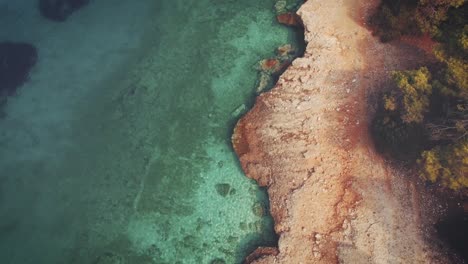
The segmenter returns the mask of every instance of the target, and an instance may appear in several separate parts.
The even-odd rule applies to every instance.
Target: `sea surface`
[[[278,46],[296,41],[294,32],[276,22],[272,0],[96,0],[74,13],[64,22],[49,21],[40,15],[36,0],[0,0],[0,41],[18,41],[32,43],[38,50],[38,62],[32,70],[29,79],[7,102],[0,120],[0,264],[56,264],[223,263],[241,263],[247,254],[259,245],[270,246],[277,243],[268,209],[268,200],[265,192],[243,174],[230,142],[233,127],[240,116],[252,105],[257,80],[256,63],[263,58],[271,57]]]

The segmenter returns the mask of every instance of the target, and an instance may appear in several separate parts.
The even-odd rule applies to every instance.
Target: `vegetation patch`
[[[373,121],[371,129],[375,138],[378,149],[399,160],[405,160],[417,166],[421,177],[426,180],[466,194],[468,189],[468,32],[466,0],[403,0],[399,1],[383,1],[375,15],[370,20],[375,28],[374,33],[384,41],[395,39],[406,34],[429,34],[437,43],[434,53],[438,62],[434,65],[406,71],[392,72],[392,90],[383,95],[378,113]]]

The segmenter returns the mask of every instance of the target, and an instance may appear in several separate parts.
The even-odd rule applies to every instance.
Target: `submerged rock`
[[[280,14],[288,12],[287,2],[283,0],[280,0],[276,2],[274,6],[276,11],[276,14]]]
[[[265,91],[272,86],[273,86],[273,80],[272,75],[264,72],[260,72],[260,77],[259,77],[257,86],[256,91],[259,94]]]
[[[37,50],[33,45],[26,43],[4,42],[0,42],[0,97],[13,94],[19,86],[23,84],[27,80],[30,71],[37,61]]]
[[[301,19],[300,18],[297,14],[291,12],[285,13],[276,16],[279,23],[289,26],[301,27],[302,25]]]
[[[245,104],[243,104],[239,105],[233,112],[232,110],[231,116],[234,117],[238,117],[242,114],[247,110],[247,108]]]
[[[304,1],[302,0],[280,0],[275,2],[275,9],[278,22],[289,26],[293,26],[302,27],[302,23],[301,18],[295,13]]]
[[[252,207],[252,211],[254,214],[255,215],[259,217],[263,217],[265,214],[265,209],[264,205],[260,202],[256,202]]]
[[[275,10],[277,15],[289,12],[296,12],[303,2],[306,2],[303,0],[277,0],[275,4]]]
[[[279,58],[282,59],[290,59],[292,58],[290,57],[294,55],[296,51],[294,47],[290,44],[286,44],[277,48],[276,52]]]
[[[80,8],[88,4],[91,0],[40,0],[39,4],[39,8],[42,15],[47,18],[56,21],[65,21],[69,15],[70,15],[75,11]]]
[[[215,188],[219,195],[225,197],[230,193],[231,187],[229,184],[225,183],[220,183],[222,184],[216,184]]]
[[[291,63],[295,56],[295,51],[294,47],[290,44],[286,44],[281,46],[277,48],[275,57],[261,60],[257,65],[256,68],[259,73],[259,76],[257,80],[256,91],[258,94],[263,92],[273,87],[275,80],[278,76],[284,72]]]
[[[122,257],[112,252],[105,252],[105,253],[98,257],[93,263],[94,264],[124,264],[124,261]]]
[[[217,258],[219,259],[213,259],[215,260],[211,261],[211,264],[225,264],[226,263],[224,259]]]
[[[269,73],[273,73],[279,70],[280,66],[280,62],[278,59],[274,58],[269,58],[271,59],[265,59],[260,61],[259,65],[259,69],[262,71],[268,72]]]

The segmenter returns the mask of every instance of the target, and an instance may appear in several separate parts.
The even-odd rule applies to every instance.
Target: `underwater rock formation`
[[[283,14],[277,15],[277,19],[279,23],[289,26],[290,26],[302,27],[300,18],[297,14],[289,12]]]
[[[302,23],[301,19],[296,13],[296,12],[300,6],[305,1],[297,0],[280,0],[276,2],[275,7],[278,22],[287,26],[302,27]]]
[[[272,58],[264,59],[259,62],[256,68],[259,74],[256,91],[258,93],[264,92],[273,86],[278,76],[282,74],[287,68],[291,63],[294,58],[298,56],[297,50],[290,45],[291,44],[286,44],[277,48],[276,53],[276,57]]]
[[[39,4],[39,8],[42,15],[47,18],[56,21],[65,21],[73,12],[82,7],[86,5],[91,1],[87,0],[40,0]]]
[[[37,49],[32,45],[27,43],[5,42],[0,42],[0,97],[14,94],[17,88],[27,80],[30,71],[37,61]]]

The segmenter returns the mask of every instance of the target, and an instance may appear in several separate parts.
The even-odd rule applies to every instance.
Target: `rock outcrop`
[[[288,13],[284,13],[276,16],[279,23],[289,26],[293,26],[300,27],[301,25],[301,21],[299,17],[295,13],[289,12]]]
[[[373,1],[357,0],[335,0],[325,1],[309,0],[297,11],[305,28],[305,37],[308,44],[303,58],[296,59],[281,77],[273,89],[258,96],[254,107],[237,123],[232,140],[243,169],[248,176],[267,188],[270,199],[270,210],[275,222],[275,230],[279,236],[278,251],[263,252],[248,259],[249,263],[445,263],[444,257],[434,253],[431,245],[426,242],[420,207],[421,196],[416,181],[391,168],[375,153],[368,132],[368,121],[373,111],[370,106],[374,95],[383,87],[389,71],[416,67],[423,62],[423,51],[405,44],[380,44],[363,25],[363,19],[374,6]]]
[[[290,44],[286,44],[277,48],[276,53],[276,57],[272,58],[264,59],[259,62],[256,68],[258,72],[258,81],[257,85],[256,92],[259,93],[263,92],[273,87],[275,79],[284,72],[291,63],[294,58],[297,57],[297,51]]]

